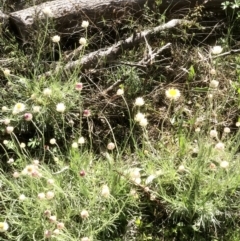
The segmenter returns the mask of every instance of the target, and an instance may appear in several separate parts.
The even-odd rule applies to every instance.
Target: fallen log
[[[132,35],[128,38],[120,41],[113,45],[109,47],[97,50],[86,55],[82,56],[80,60],[73,61],[69,61],[65,66],[61,67],[58,64],[56,70],[47,72],[38,77],[46,76],[50,76],[60,70],[68,71],[72,71],[76,68],[82,69],[88,69],[95,68],[102,63],[108,63],[111,61],[115,60],[117,56],[119,56],[122,52],[131,47],[136,46],[139,42],[143,41],[147,38],[161,31],[170,29],[182,24],[189,24],[192,23],[186,20],[178,19],[174,19],[164,24],[163,24],[152,29],[146,30],[136,34]],[[169,42],[159,50],[157,54],[158,54],[162,51],[170,46]]]
[[[93,25],[97,25],[105,20],[112,19],[118,19],[124,16],[128,17],[132,15],[137,13],[143,9],[145,4],[147,0],[91,0],[87,1],[81,0],[73,0],[69,1],[63,0],[56,0],[54,1],[48,2],[19,11],[11,13],[10,16],[10,23],[16,28],[23,39],[27,38],[29,32],[33,30],[39,20],[44,22],[50,16],[54,21],[55,19],[56,29],[60,34],[64,34],[68,35],[78,31],[81,27],[81,23],[83,20],[87,20]],[[148,0],[148,1],[153,3],[155,0]]]
[[[93,25],[99,26],[104,20],[109,20],[119,19],[122,17],[127,18],[134,14],[141,12],[144,9],[146,2],[149,7],[161,13],[169,13],[181,11],[187,12],[192,8],[203,4],[205,11],[211,10],[217,13],[225,13],[222,9],[221,4],[226,0],[163,0],[159,10],[156,6],[155,0],[90,0],[86,1],[82,0],[56,0],[54,1],[47,2],[29,8],[14,12],[10,14],[10,23],[17,29],[19,34],[22,39],[26,39],[29,34],[28,33],[33,31],[39,20],[44,22],[51,14],[51,17],[55,22],[57,32],[61,35],[65,34],[66,35],[72,34],[80,30],[82,20],[88,20]],[[44,9],[48,9],[52,12],[48,14],[44,13]],[[234,0],[229,0],[230,2]]]
[[[14,11],[19,11],[26,8],[31,7],[36,5],[41,4],[48,1],[52,1],[50,0],[36,0],[32,1],[16,0],[7,0],[7,2],[8,6],[10,6],[11,9],[14,9]],[[5,1],[6,1],[6,0],[3,0]]]

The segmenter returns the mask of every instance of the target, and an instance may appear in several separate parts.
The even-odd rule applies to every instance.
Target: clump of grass
[[[228,56],[218,56],[227,46],[199,46],[191,46],[184,50],[186,43],[174,41],[172,50],[173,54],[162,63],[156,61],[148,69],[133,64],[110,65],[83,72],[80,66],[71,72],[64,71],[63,66],[66,60],[61,41],[61,37],[52,32],[50,26],[54,26],[50,19],[46,27],[41,29],[43,40],[32,43],[33,53],[23,52],[14,38],[4,48],[3,55],[9,58],[13,56],[18,60],[7,62],[1,67],[2,95],[0,102],[1,134],[0,138],[1,154],[1,201],[0,222],[1,240],[93,240],[231,240],[236,240],[239,234],[230,232],[239,227],[239,145],[239,73],[225,67],[233,60]],[[81,58],[94,45],[88,21],[83,21],[82,26],[82,35],[78,43],[78,53],[74,58]],[[136,62],[146,46],[142,45],[130,53],[126,53],[122,58],[123,62],[128,58]],[[43,74],[56,65],[57,70],[50,77]],[[152,43],[157,47],[162,46],[169,36],[164,41]],[[0,42],[7,41],[1,34]],[[240,60],[236,56],[235,65]]]

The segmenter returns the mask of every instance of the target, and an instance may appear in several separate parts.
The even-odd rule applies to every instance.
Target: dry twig
[[[72,71],[77,68],[84,69],[95,68],[104,62],[104,63],[108,63],[115,60],[117,56],[121,54],[125,50],[130,48],[134,46],[146,38],[162,31],[170,29],[182,24],[188,24],[191,22],[186,20],[180,19],[173,19],[173,20],[149,30],[146,30],[130,36],[128,39],[122,40],[111,46],[106,48],[100,49],[83,56],[80,60],[73,61],[69,61],[63,68],[64,71]],[[152,53],[150,60],[154,58],[158,54],[169,46],[171,44],[168,44],[163,47],[159,49],[156,53]],[[52,74],[56,73],[56,70],[50,71],[43,74],[43,76],[51,76]]]

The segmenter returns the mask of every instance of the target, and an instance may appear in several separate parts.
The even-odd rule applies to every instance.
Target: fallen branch
[[[214,59],[217,58],[229,55],[233,54],[238,53],[240,52],[240,49],[235,49],[237,50],[231,50],[227,52],[225,52],[215,56],[213,56]]]
[[[101,49],[83,56],[80,60],[72,61],[68,62],[64,68],[62,69],[65,71],[72,71],[76,68],[81,68],[81,70],[86,69],[92,68],[96,68],[97,66],[103,62],[108,63],[115,60],[117,56],[121,54],[124,50],[128,49],[134,46],[145,39],[146,38],[151,36],[162,31],[170,29],[182,24],[187,24],[191,23],[190,21],[179,19],[174,19],[162,25],[156,27],[150,30],[146,30],[131,36],[125,40],[122,40],[111,46],[107,48]],[[56,73],[56,70],[54,71],[49,71],[42,75],[44,76],[50,76],[55,73]],[[167,43],[167,45],[161,48],[157,53],[158,54],[165,49],[171,45]],[[57,71],[59,71],[58,67]]]
[[[121,80],[118,80],[113,84],[109,87],[101,92],[102,95],[106,95],[109,91],[113,90],[114,88],[124,82],[122,81],[124,80],[119,79]]]
[[[5,59],[0,59],[0,66],[2,67],[6,66],[11,63],[14,62],[15,59],[13,58],[7,58]]]
[[[64,172],[64,171],[69,169],[69,166],[66,166],[64,167],[59,171],[51,174],[55,175],[59,174],[63,172]]]
[[[124,65],[127,65],[135,67],[145,68],[149,65],[150,65],[155,62],[155,60],[156,56],[157,56],[166,49],[170,47],[171,45],[171,43],[167,43],[167,44],[158,49],[156,49],[147,54],[143,59],[138,62],[131,62],[117,61],[113,61],[113,63]]]
[[[64,60],[67,61],[71,61],[74,57],[79,56],[81,52],[84,47],[85,46],[81,45],[80,46],[69,53],[68,53],[64,56]]]
[[[149,48],[150,47],[148,43],[146,42],[149,50],[150,50],[149,53],[140,61],[138,63],[139,65],[143,65],[147,66],[148,64],[152,64],[154,61],[156,57],[157,56],[166,49],[170,47],[171,45],[171,43],[168,43],[162,47],[158,49],[155,49],[153,52],[152,49],[150,49]]]

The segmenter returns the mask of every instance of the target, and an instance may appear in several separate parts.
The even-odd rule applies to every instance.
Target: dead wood
[[[46,21],[48,17],[44,12],[46,8],[51,10],[51,18],[55,21],[56,29],[60,34],[64,34],[68,35],[78,31],[81,29],[81,22],[88,19],[91,25],[98,25],[105,20],[111,19],[112,20],[121,18],[122,16],[127,17],[137,13],[143,9],[145,4],[147,0],[88,0],[89,1],[81,0],[56,0],[54,1],[48,2],[19,11],[11,13],[10,16],[10,20],[11,24],[17,28],[19,33],[23,39],[27,38],[29,31],[32,31],[39,21]],[[155,0],[148,0],[148,1],[153,3]]]
[[[82,56],[80,60],[73,61],[69,61],[63,68],[64,71],[73,71],[76,67],[82,70],[85,69],[95,68],[102,63],[108,63],[115,60],[123,51],[132,47],[149,37],[161,31],[167,30],[175,27],[181,24],[190,24],[190,21],[178,19],[174,19],[164,24],[159,26],[152,29],[146,30],[131,36],[129,38],[120,41],[113,45],[109,47],[97,50],[86,55]],[[169,42],[165,47],[163,47],[155,53],[152,53],[150,57],[150,62],[153,56],[155,56],[165,49],[170,46]],[[58,67],[55,71],[50,71],[45,73],[44,76],[51,76],[55,72],[59,71],[61,68]]]
[[[45,2],[50,1],[52,0],[36,0],[32,1],[16,0],[7,0],[8,6],[10,6],[11,9],[14,9],[14,11],[18,11],[26,8],[32,6],[36,6],[36,5],[44,3]]]
[[[8,23],[9,16],[5,14],[0,10],[0,25],[7,25]]]
[[[55,23],[57,32],[62,35],[67,35],[77,33],[81,28],[81,22],[88,19],[91,25],[100,26],[103,21],[108,20],[120,19],[122,17],[127,18],[133,14],[140,13],[144,8],[146,3],[152,9],[161,13],[175,13],[180,16],[182,11],[185,14],[189,12],[192,8],[203,5],[203,11],[212,11],[218,14],[224,14],[221,5],[226,0],[163,0],[159,10],[156,6],[155,0],[87,0],[89,1],[81,0],[56,0],[43,3],[29,8],[14,12],[10,14],[10,24],[17,29],[21,38],[25,40],[28,36],[30,31],[33,31],[39,22],[40,21],[46,22],[48,16],[43,13],[43,9],[49,8],[51,11],[51,17]]]

